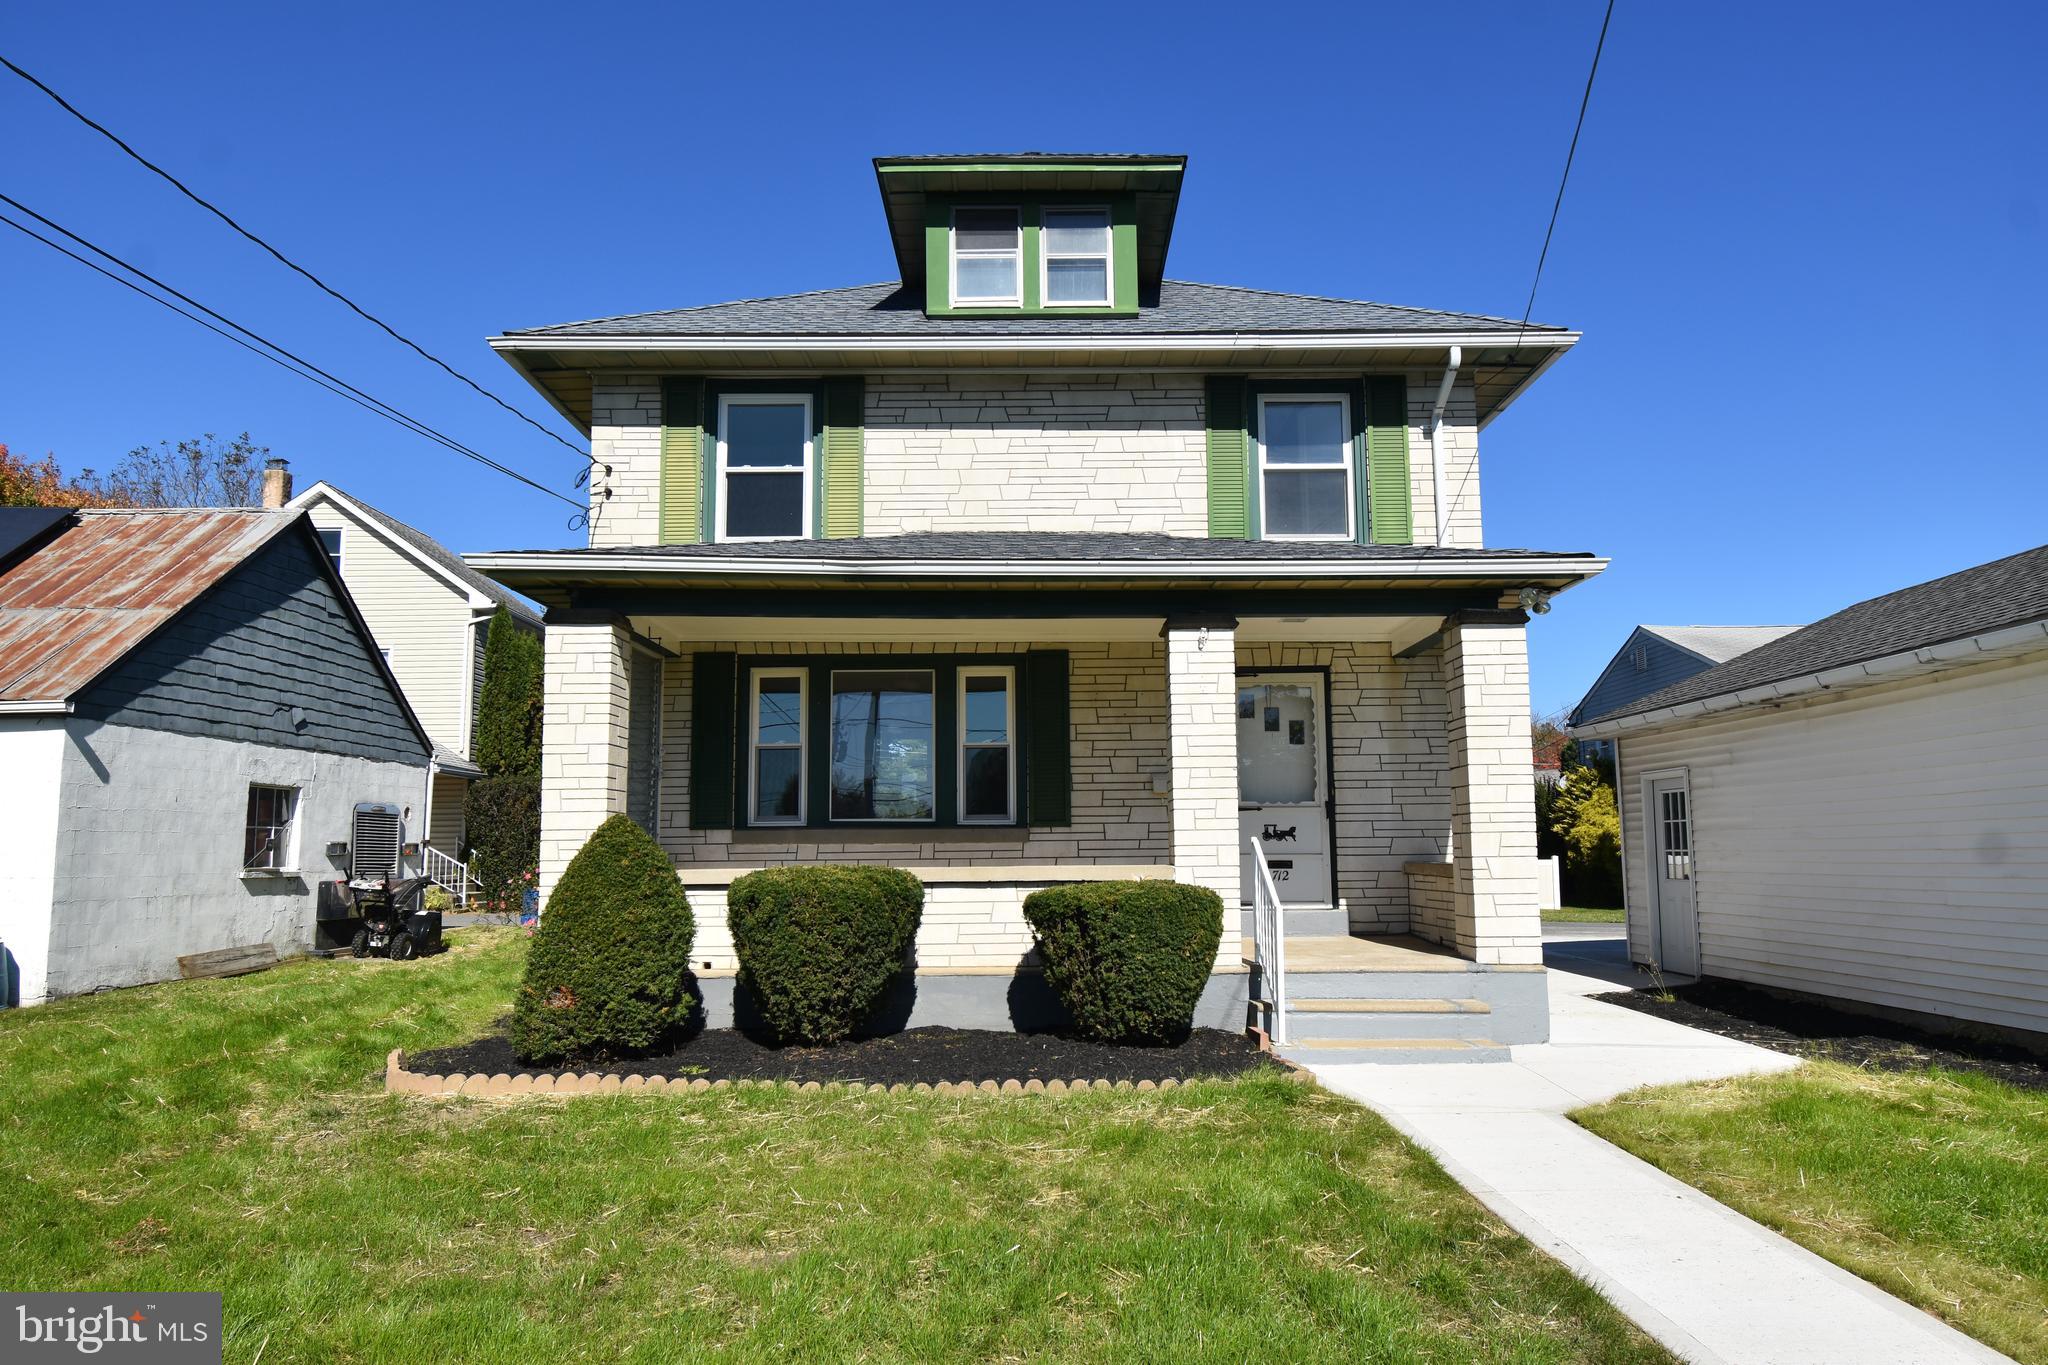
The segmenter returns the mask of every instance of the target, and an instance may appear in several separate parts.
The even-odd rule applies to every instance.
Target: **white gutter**
[[[1515,333],[1424,333],[1257,333],[1069,335],[991,335],[903,336],[790,334],[774,336],[554,336],[502,335],[488,338],[488,344],[497,352],[653,351],[666,352],[759,352],[797,349],[885,352],[956,351],[1154,351],[1396,349],[1441,349],[1444,345],[1513,348]],[[1561,331],[1523,335],[1522,345],[1557,351],[1577,343],[1581,333]]]
[[[1442,376],[1426,431],[1430,448],[1434,499],[1435,545],[1445,544],[1448,516],[1439,434],[1445,410],[1463,358],[1461,346],[1453,345],[1449,348],[1447,366]]]
[[[66,715],[74,713],[74,705],[69,700],[49,699],[0,700],[0,716],[15,715]]]
[[[1571,728],[1574,735],[1595,738],[1619,737],[1627,733],[1785,701],[1808,699],[1820,694],[1906,678],[2016,655],[2048,647],[2048,621],[2036,621],[1774,682]]]
[[[590,576],[695,574],[769,578],[808,575],[851,578],[996,578],[1021,579],[1190,578],[1217,579],[1327,578],[1332,579],[1594,577],[1608,566],[1609,560],[1591,556],[1436,559],[1428,556],[1401,559],[1237,560],[1136,561],[1120,560],[1056,561],[937,559],[851,562],[831,559],[644,555],[539,551],[470,554],[464,561],[482,573],[556,571]]]

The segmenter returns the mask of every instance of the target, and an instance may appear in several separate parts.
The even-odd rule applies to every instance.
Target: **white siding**
[[[1622,739],[1623,814],[1632,957],[1652,959],[1649,850],[1644,828],[1643,774],[1676,766],[1690,770],[1702,963],[1705,974],[1993,1024],[2048,1031],[2048,655],[2037,655],[1829,697],[1778,710],[1740,713]]]
[[[10,1003],[10,997],[26,1004],[40,1000],[45,992],[51,904],[55,893],[61,772],[66,751],[66,721],[56,718],[0,718],[0,768],[8,777],[0,787],[0,952],[6,955],[7,980],[0,982],[0,1007]]]
[[[391,669],[424,727],[436,742],[467,756],[469,743],[470,674],[473,667],[471,614],[468,595],[395,548],[361,522],[332,503],[320,499],[309,504],[307,511],[318,528],[342,530],[341,576],[380,649],[388,651]]]

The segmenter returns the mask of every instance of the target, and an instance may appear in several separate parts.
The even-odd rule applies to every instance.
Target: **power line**
[[[0,212],[0,222],[267,360],[394,423],[582,512],[581,504],[442,433],[225,317],[2,193],[0,200],[225,325],[220,326],[158,295]]]
[[[1568,153],[1550,218],[1521,326],[1515,343],[1518,349],[1529,321],[1564,195],[1585,119],[1614,7],[1614,0],[1609,0],[1591,64]]]
[[[591,455],[407,337],[296,262],[160,166],[145,157],[115,133],[79,110],[51,87],[0,54],[0,64],[35,87],[85,125],[103,136],[134,160],[166,181],[191,201],[213,214],[237,233],[367,321],[465,385],[587,461],[597,463]]]

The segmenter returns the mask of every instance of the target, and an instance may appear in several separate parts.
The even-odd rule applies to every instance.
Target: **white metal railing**
[[[1264,1005],[1269,1013],[1269,1037],[1274,1045],[1286,1045],[1287,1037],[1283,906],[1259,838],[1249,838],[1254,866],[1253,893],[1253,928],[1255,979],[1253,1001]]]
[[[449,892],[458,910],[466,908],[467,902],[477,885],[465,864],[431,844],[425,844],[423,848],[423,872],[433,883]]]

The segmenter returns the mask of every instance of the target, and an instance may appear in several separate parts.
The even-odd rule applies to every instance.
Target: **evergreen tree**
[[[477,725],[474,758],[488,776],[539,777],[541,767],[542,643],[534,633],[517,625],[506,608],[501,605],[491,619],[486,640],[484,674]]]

